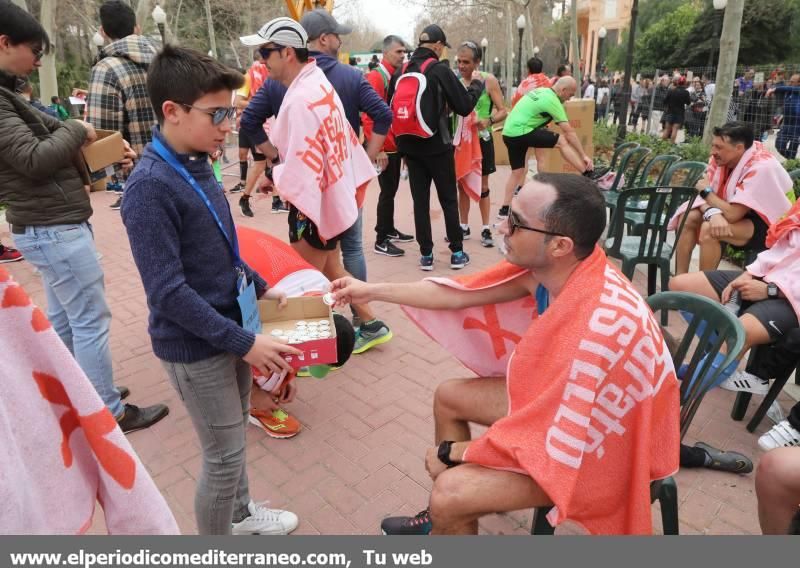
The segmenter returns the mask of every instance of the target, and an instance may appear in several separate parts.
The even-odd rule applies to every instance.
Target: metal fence
[[[663,136],[666,123],[679,124],[680,141],[693,136],[702,136],[712,101],[716,93],[715,68],[696,67],[666,70],[640,70],[635,75],[628,112],[628,130]],[[785,107],[784,102],[786,94],[780,87],[789,86],[793,75],[800,75],[800,63],[775,66],[741,66],[737,69],[736,78],[728,111],[728,120],[739,120],[752,125],[756,139],[773,145],[786,159],[797,158],[799,128],[785,128],[784,121]],[[593,95],[596,101],[596,120],[603,120],[616,124],[624,107],[623,78],[620,72],[594,78]],[[668,93],[677,89],[685,89],[689,96],[673,93],[667,98]],[[673,104],[680,98],[687,100],[688,104]],[[591,92],[587,93],[585,84],[583,93],[592,96]],[[790,86],[800,86],[800,82],[794,82]]]

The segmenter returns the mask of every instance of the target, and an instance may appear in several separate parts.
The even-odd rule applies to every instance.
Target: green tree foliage
[[[688,34],[693,28],[701,12],[693,3],[689,2],[681,5],[673,11],[665,15],[640,35],[636,40],[636,50],[634,56],[634,64],[636,68],[652,69],[657,68],[666,68],[674,66],[683,66],[687,64],[685,60],[676,56],[676,47],[684,44]]]

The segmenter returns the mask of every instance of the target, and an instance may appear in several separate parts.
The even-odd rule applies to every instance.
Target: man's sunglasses
[[[236,107],[204,108],[182,103],[177,103],[188,109],[193,109],[208,115],[211,117],[212,123],[213,125],[217,126],[223,123],[226,119],[231,120],[236,117]]]
[[[277,46],[275,47],[260,47],[258,51],[263,59],[268,59],[273,52],[279,52],[285,48],[285,46]]]
[[[513,235],[517,229],[521,229],[539,233],[554,236],[567,236],[565,234],[530,227],[522,224],[517,216],[513,211],[509,211],[509,215],[507,219],[509,233],[509,237]]]

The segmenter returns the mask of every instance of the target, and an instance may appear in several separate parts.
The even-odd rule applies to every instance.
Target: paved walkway
[[[274,440],[252,426],[248,431],[247,455],[252,497],[296,512],[302,521],[295,534],[378,534],[380,519],[388,515],[414,514],[426,506],[431,483],[423,466],[423,455],[433,440],[432,397],[436,385],[448,379],[471,374],[412,325],[395,305],[377,305],[379,316],[391,325],[396,339],[363,355],[353,357],[344,368],[323,379],[300,379],[299,396],[287,409],[305,425],[302,433],[291,440]],[[151,428],[128,436],[170,505],[184,534],[196,533],[193,509],[195,481],[200,469],[200,450],[188,416],[152,352],[146,329],[148,312],[141,282],[131,256],[128,240],[118,212],[108,209],[115,195],[97,192],[91,196],[95,212],[92,220],[105,274],[107,294],[113,314],[111,345],[116,382],[131,388],[131,402],[141,405],[167,401],[171,410],[169,417]],[[741,476],[704,470],[685,470],[678,473],[681,533],[686,534],[759,534],[753,475]],[[734,394],[717,390],[706,398],[689,431],[687,442],[701,440],[721,448],[738,450],[758,460],[757,436],[768,428],[767,419],[755,435],[729,418]],[[424,276],[418,269],[415,243],[404,245],[407,257],[390,258],[373,254],[377,183],[372,183],[365,207],[365,247],[370,281],[412,281]],[[286,216],[270,214],[270,198],[255,201],[255,219],[239,216],[236,195],[228,197],[237,222],[286,238]],[[481,532],[493,534],[526,534],[530,525],[530,510],[487,517],[481,521]],[[431,211],[438,263],[432,275],[451,276],[441,210],[434,196]],[[26,262],[7,265],[14,276],[41,306],[46,305],[39,277]],[[409,184],[402,181],[397,201],[396,224],[401,231],[414,232]],[[468,270],[479,270],[501,259],[497,249],[483,249],[475,237],[465,245],[473,260]],[[497,212],[508,167],[502,167],[493,178],[493,215]],[[480,235],[479,213],[472,207],[472,235]],[[662,530],[657,505],[653,507],[654,527]],[[102,516],[98,513],[93,532],[103,532]],[[12,243],[4,223],[0,235],[3,242]],[[642,273],[635,278],[638,289],[646,289]],[[238,173],[238,165],[234,160],[225,172]],[[237,175],[225,178],[228,188],[235,183]],[[793,401],[783,394],[784,409]]]

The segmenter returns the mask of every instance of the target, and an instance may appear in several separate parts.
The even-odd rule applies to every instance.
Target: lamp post
[[[518,30],[519,40],[518,46],[517,67],[516,73],[517,75],[517,79],[516,84],[518,85],[521,81],[521,74],[522,52],[522,41],[525,28],[526,24],[526,20],[524,14],[521,14],[516,21],[516,25]]]
[[[715,10],[714,17],[714,36],[712,40],[712,44],[709,55],[709,60],[708,64],[709,70],[709,75],[711,75],[711,69],[715,67],[714,62],[715,58],[714,56],[720,41],[720,22],[722,14],[727,6],[727,0],[713,0],[713,6]]]
[[[638,13],[638,0],[633,0],[631,8],[631,16],[625,65],[625,69],[623,83],[623,93],[622,112],[620,118],[619,128],[616,139],[618,144],[623,142],[627,133],[627,126],[628,108],[630,103],[631,89],[631,79],[633,55],[635,44],[635,36],[636,24]]]
[[[481,59],[484,70],[486,70],[487,66],[486,59],[486,52],[489,44],[488,40],[485,36],[481,41],[480,43],[482,50],[482,57]]]
[[[603,53],[604,41],[607,35],[607,31],[605,27],[601,27],[598,31],[599,44],[598,49],[598,55],[594,71],[596,75],[598,65],[602,71],[603,59]]]
[[[162,42],[162,46],[166,44],[165,37],[165,26],[167,18],[166,12],[161,8],[157,3],[151,14],[152,17],[155,22],[160,33]]]

